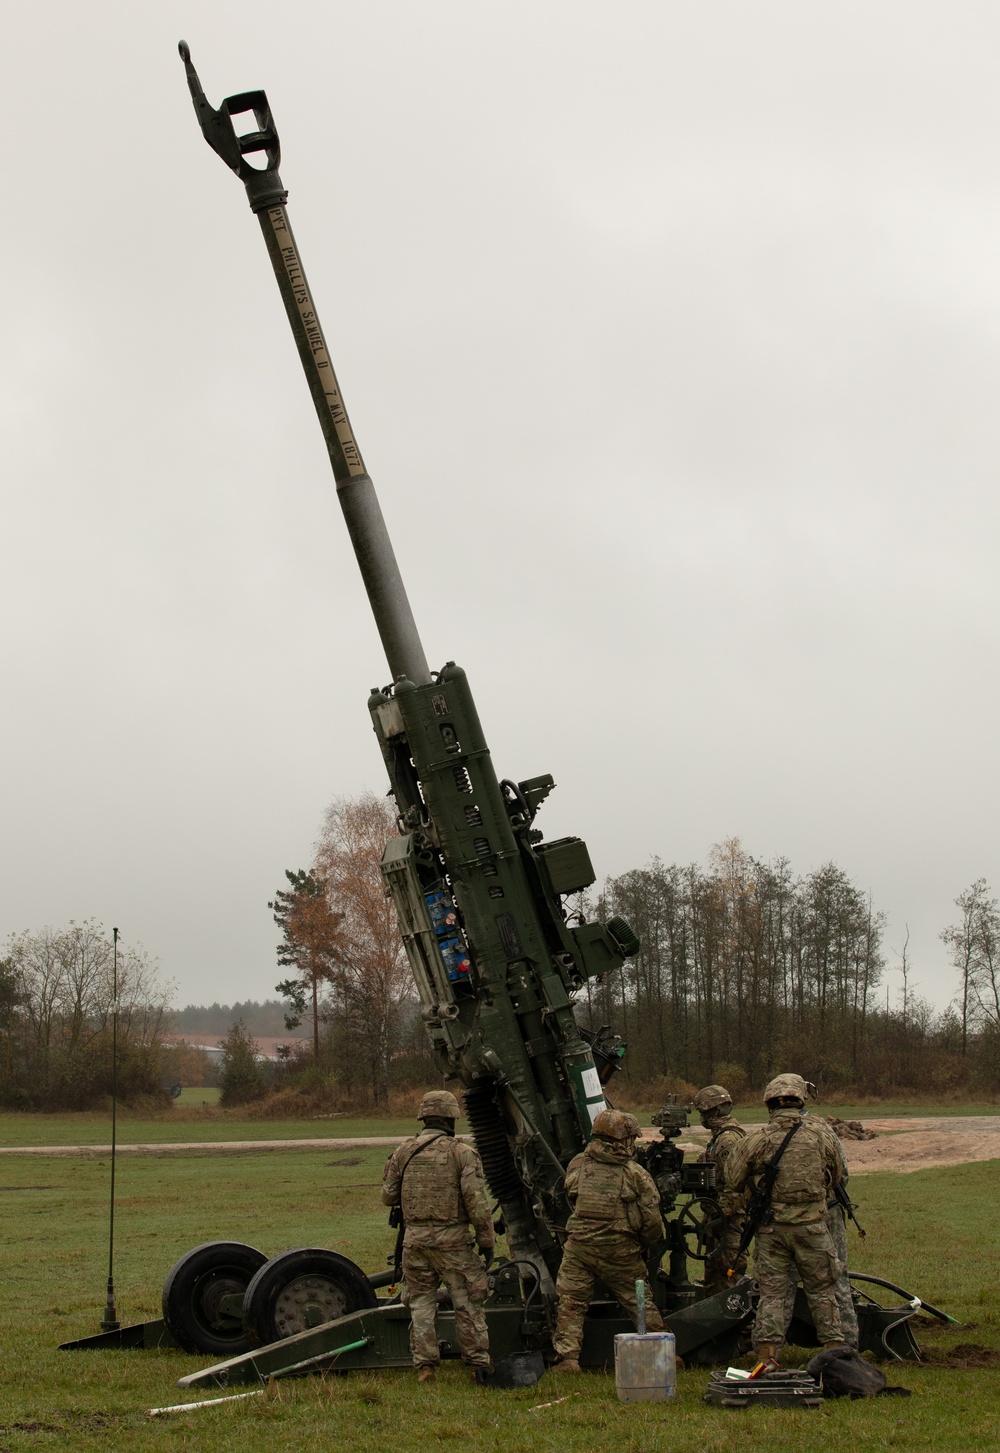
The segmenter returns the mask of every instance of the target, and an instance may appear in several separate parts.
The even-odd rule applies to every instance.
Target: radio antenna
[[[112,1121],[108,1271],[105,1312],[100,1324],[103,1332],[117,1331],[120,1327],[115,1300],[113,1275],[116,1148],[118,986],[117,962],[119,930],[113,927],[113,995],[111,1007],[112,1011]]]

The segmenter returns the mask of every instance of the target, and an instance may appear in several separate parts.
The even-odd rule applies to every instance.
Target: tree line
[[[994,1094],[1000,1086],[1000,910],[983,879],[956,899],[962,922],[941,932],[961,979],[958,1001],[940,1013],[911,991],[906,945],[901,952],[902,1003],[891,1003],[886,981],[885,914],[832,862],[800,877],[784,858],[769,863],[751,857],[736,839],[714,848],[706,867],[666,865],[658,860],[608,880],[598,905],[602,915],[617,912],[627,917],[643,942],[641,952],[617,975],[584,990],[583,1017],[593,1025],[610,1021],[628,1043],[626,1076],[636,1084],[649,1084],[665,1074],[695,1085],[720,1080],[736,1094],[760,1089],[774,1073],[792,1067],[828,1093],[884,1096],[894,1092]]]
[[[940,933],[956,972],[956,998],[940,1013],[911,990],[906,944],[901,952],[902,1002],[892,1002],[886,980],[885,914],[833,863],[797,876],[786,859],[762,862],[733,840],[714,849],[705,865],[667,865],[658,860],[608,879],[600,895],[568,905],[585,916],[620,914],[630,921],[643,946],[622,971],[586,985],[577,997],[577,1015],[588,1028],[610,1023],[628,1044],[623,1083],[634,1099],[720,1080],[737,1096],[758,1091],[774,1072],[793,1066],[828,1095],[994,1095],[1000,1087],[1000,906],[982,878],[956,897],[956,921]],[[139,946],[118,946],[118,1084],[123,1103],[167,1099],[166,1086],[182,1073],[182,1052],[163,1041],[170,1031],[226,1038],[221,1081],[228,1104],[259,1100],[288,1115],[343,1108],[380,1109],[436,1076],[391,902],[384,895],[379,864],[386,839],[397,830],[391,804],[370,794],[331,804],[309,869],[289,870],[269,906],[279,931],[280,1000],[190,1007],[173,1017],[155,966]],[[85,1109],[104,1103],[111,1089],[112,936],[91,920],[61,929],[11,935],[0,955],[0,1105],[26,1109]],[[255,1058],[253,1037],[301,1028],[299,1040],[276,1067]],[[228,1060],[238,1069],[226,1091]]]
[[[92,919],[57,930],[15,934],[7,940],[0,963],[0,1104],[8,1108],[39,1110],[88,1109],[101,1104],[111,1092],[115,963],[113,936]],[[140,945],[119,944],[117,959],[117,1085],[123,1104],[145,1100],[167,1104],[175,1067],[162,1039],[169,1026],[169,991],[159,983],[155,965]]]
[[[213,1043],[221,1039],[237,1020],[242,1020],[252,1034],[267,1037],[279,1037],[286,1032],[285,1007],[279,998],[268,998],[261,1001],[248,999],[244,1001],[236,1000],[232,1004],[215,1001],[209,1005],[187,1005],[172,1012],[172,1028],[175,1033]]]
[[[912,991],[906,943],[894,968],[902,969],[902,1002],[892,1002],[886,977],[885,914],[832,862],[797,876],[786,858],[762,862],[734,839],[714,848],[706,865],[668,865],[659,860],[608,879],[598,897],[576,899],[570,906],[584,916],[621,914],[634,926],[643,947],[621,972],[585,986],[577,998],[578,1017],[590,1029],[609,1023],[628,1044],[623,1081],[633,1096],[721,1080],[737,1095],[759,1090],[776,1071],[793,1066],[829,1095],[994,1094],[1000,1087],[1000,909],[983,879],[955,899],[962,921],[941,931],[959,976],[956,1002],[940,1013]],[[313,1041],[312,1066],[323,1066],[323,1084],[376,1108],[399,1086],[435,1075],[421,1032],[417,1000],[378,869],[384,840],[396,830],[391,805],[375,797],[337,802],[328,812],[314,865],[286,875],[287,885],[270,904],[283,935],[278,959],[295,973],[277,986],[289,1007],[288,1026],[307,1025]]]

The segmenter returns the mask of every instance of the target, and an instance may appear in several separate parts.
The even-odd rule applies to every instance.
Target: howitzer
[[[498,780],[465,672],[451,661],[438,672],[429,669],[374,489],[357,445],[288,218],[278,138],[264,92],[228,97],[217,110],[208,105],[185,44],[180,48],[193,101],[206,140],[245,184],[250,207],[258,218],[326,443],[340,501],[392,678],[367,701],[402,830],[386,847],[381,868],[395,907],[430,1039],[442,1073],[464,1085],[466,1108],[491,1189],[500,1205],[512,1254],[537,1266],[545,1296],[551,1295],[559,1254],[558,1234],[568,1215],[561,1189],[565,1166],[587,1142],[594,1117],[606,1105],[598,1065],[572,1011],[571,996],[586,980],[619,968],[640,945],[626,922],[570,923],[564,900],[596,881],[587,848],[578,837],[544,843],[534,819],[555,782],[549,774],[518,782]],[[253,116],[248,134],[238,135],[232,118]],[[618,1064],[613,1051],[601,1058],[608,1072]]]
[[[382,865],[438,1066],[445,1077],[462,1086],[472,1131],[505,1226],[510,1257],[492,1268],[486,1312],[493,1358],[545,1347],[551,1330],[554,1290],[568,1210],[562,1183],[568,1163],[586,1144],[625,1046],[606,1026],[594,1032],[577,1023],[572,998],[588,981],[620,969],[640,944],[623,918],[587,923],[566,901],[596,881],[587,846],[576,836],[545,843],[535,818],[555,783],[551,775],[499,780],[464,671],[453,662],[430,671],[374,488],[353,432],[286,211],[277,132],[263,91],[244,92],[209,106],[185,44],[180,45],[190,92],[206,141],[241,179],[260,225],[322,430],[346,523],[388,664],[390,682],[371,691],[367,704],[398,813],[399,833],[386,845]],[[252,1247],[220,1242],[193,1249],[172,1268],[164,1288],[164,1320],[66,1346],[150,1346],[173,1340],[193,1350],[229,1352],[225,1362],[182,1380],[186,1384],[256,1380],[289,1368],[316,1365],[336,1350],[338,1370],[409,1365],[408,1312],[395,1296],[375,1297],[398,1276],[397,1268],[370,1277],[337,1253],[307,1247],[268,1260]],[[688,1117],[674,1104],[660,1113],[661,1138],[642,1151],[670,1225],[667,1240],[649,1257],[653,1290],[682,1356],[732,1357],[751,1311],[749,1280],[709,1299],[688,1279],[687,1262],[712,1228],[711,1167],[686,1167],[674,1138]],[[616,1302],[592,1306],[581,1360],[594,1366],[611,1362],[614,1333],[629,1329]],[[444,1344],[455,1346],[452,1313],[444,1309],[437,1325]],[[243,134],[233,124],[240,115],[253,117]]]

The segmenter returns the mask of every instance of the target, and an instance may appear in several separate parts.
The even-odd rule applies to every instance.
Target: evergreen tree
[[[258,1058],[258,1045],[247,1029],[243,1019],[238,1019],[221,1042],[222,1054],[219,1072],[220,1104],[224,1107],[245,1104],[262,1097],[266,1087],[266,1077],[264,1069]]]
[[[342,914],[330,909],[325,880],[308,871],[284,871],[291,888],[278,891],[270,904],[275,923],[282,929],[282,941],[277,950],[278,964],[294,968],[296,974],[276,985],[277,991],[285,997],[290,1007],[285,1016],[285,1027],[290,1030],[297,1027],[308,1012],[312,1020],[314,1057],[318,1060],[320,1050],[321,986],[333,981],[337,966],[342,957]]]

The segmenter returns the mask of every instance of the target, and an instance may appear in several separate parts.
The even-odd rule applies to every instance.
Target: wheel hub
[[[201,1283],[197,1293],[197,1304],[199,1319],[204,1325],[214,1331],[223,1332],[242,1325],[240,1316],[234,1315],[229,1306],[224,1305],[225,1299],[236,1297],[241,1301],[246,1287],[246,1280],[225,1274],[215,1274],[208,1277]]]
[[[347,1296],[342,1288],[329,1278],[319,1275],[304,1275],[292,1280],[279,1292],[274,1305],[274,1323],[281,1337],[287,1337],[344,1316],[348,1309]]]

